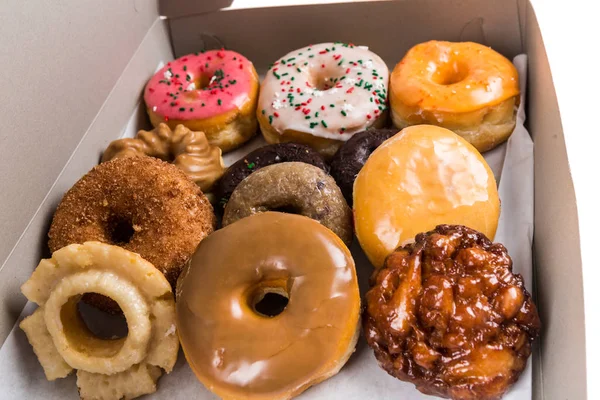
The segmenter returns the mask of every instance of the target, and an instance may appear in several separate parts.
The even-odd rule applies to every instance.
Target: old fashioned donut
[[[383,60],[364,46],[340,43],[322,43],[295,50],[275,62],[266,75],[261,87],[257,111],[258,119],[262,133],[268,143],[293,142],[308,144],[327,158],[331,158],[341,145],[356,133],[372,127],[382,127],[385,123],[387,112],[387,93],[389,72]]]
[[[294,143],[282,143],[264,146],[253,151],[229,167],[223,176],[218,182],[215,189],[215,193],[221,204],[224,208],[232,193],[242,180],[257,170],[266,166],[278,163],[298,161],[313,165],[327,172],[328,168],[325,162],[318,152],[305,145]]]
[[[340,188],[346,200],[350,206],[353,204],[353,188],[356,177],[373,151],[386,140],[397,133],[399,129],[369,129],[369,130],[357,133],[344,143],[334,156],[331,162],[331,168],[330,173]]]
[[[353,235],[352,218],[352,213],[334,179],[322,170],[312,165],[299,162],[286,162],[265,167],[255,172],[242,181],[234,191],[225,208],[223,219],[223,227],[248,216],[267,211],[280,211],[303,215],[316,220],[334,232],[348,245],[352,242]]]
[[[493,238],[497,228],[500,211],[500,201],[494,176],[489,166],[479,152],[461,137],[446,129],[431,125],[418,125],[406,128],[383,143],[373,152],[359,173],[354,184],[353,205],[356,234],[362,248],[373,265],[377,268],[382,266],[386,256],[398,247],[413,239],[416,234],[433,229],[439,224],[446,223],[465,225],[484,233],[487,237]]]
[[[259,88],[258,76],[251,61],[236,52],[222,49],[187,55],[168,63],[149,80],[144,91],[144,99],[151,122],[156,127],[161,123],[166,123],[171,129],[175,129],[181,123],[191,130],[204,132],[211,144],[219,147],[226,152],[238,147],[257,134],[256,107]]]
[[[102,155],[102,163],[115,158],[145,155],[158,158],[164,161],[171,162],[185,172],[187,176],[199,186],[204,193],[209,192],[215,183],[223,174],[225,170],[220,148],[210,145],[204,133],[192,131],[180,124],[173,131],[167,124],[161,123],[156,128],[150,131],[141,130],[137,133],[136,138],[125,138],[112,141]]]
[[[469,42],[458,43],[439,41],[431,41],[413,46],[393,70],[390,81],[390,103],[394,125],[401,129],[409,125],[430,124],[447,128],[460,135],[481,152],[489,150],[506,141],[514,129],[516,122],[516,113],[519,102],[519,80],[517,71],[513,64],[503,56],[490,48],[477,43]]]
[[[360,298],[354,262],[348,249],[337,236],[317,222],[303,216],[266,212],[245,218],[212,234],[199,245],[190,265],[183,272],[177,288],[177,322],[181,343],[187,360],[199,380],[210,390],[225,399],[264,400],[279,400],[290,399],[308,388],[336,374],[346,362],[356,346],[360,308]],[[274,298],[285,300],[276,310],[268,306],[275,304]]]
[[[77,383],[82,399],[112,399],[131,398],[156,391],[156,382],[163,372],[171,372],[175,363],[179,347],[176,331],[174,298],[168,281],[153,265],[138,255],[116,246],[95,242],[87,242],[83,244],[73,244],[54,252],[51,259],[42,260],[29,279],[21,288],[24,295],[39,306],[33,314],[22,321],[20,326],[25,332],[49,381],[65,377],[77,369]],[[82,295],[89,292],[100,293],[116,301],[123,312],[129,328],[127,336],[120,339],[102,339],[90,332],[77,309],[77,303]]]
[[[400,248],[387,257],[385,264],[372,278],[372,287],[366,295],[366,307],[363,319],[365,335],[381,367],[400,380],[411,382],[423,393],[458,400],[498,400],[517,379],[526,366],[532,343],[540,331],[540,321],[536,307],[524,285],[522,277],[512,272],[512,261],[503,244],[490,242],[483,234],[463,226],[441,225],[429,232],[418,234],[414,243]]]
[[[162,272],[173,287],[184,265],[190,258],[199,242],[214,230],[216,222],[212,207],[199,188],[177,167],[157,159],[145,156],[118,158],[96,166],[84,176],[65,194],[54,215],[49,232],[49,247],[52,252],[73,243],[83,243],[87,241],[97,241],[121,246],[128,250],[139,254]],[[95,295],[91,303],[105,310],[115,311],[115,305]]]

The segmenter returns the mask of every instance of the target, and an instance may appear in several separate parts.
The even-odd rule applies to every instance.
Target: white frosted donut
[[[261,86],[257,115],[263,135],[268,143],[293,142],[300,142],[311,146],[326,156],[332,156],[339,147],[355,133],[373,127],[381,127],[386,117],[389,71],[382,59],[366,47],[340,43],[322,43],[293,51],[275,62],[268,72]]]

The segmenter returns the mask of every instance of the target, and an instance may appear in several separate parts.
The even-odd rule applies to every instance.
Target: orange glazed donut
[[[514,129],[516,121],[516,112],[519,101],[519,89],[518,74],[513,64],[503,56],[490,48],[477,43],[469,42],[458,43],[439,41],[430,41],[413,47],[396,66],[391,74],[390,87],[390,102],[392,110],[392,118],[395,126],[401,129],[409,125],[430,124],[447,128],[460,135],[481,152],[487,151],[506,141]]]
[[[496,232],[500,211],[500,202],[493,173],[479,152],[463,139],[447,129],[431,125],[419,125],[406,128],[379,146],[370,156],[355,180],[353,197],[356,234],[362,248],[373,265],[378,268],[382,266],[386,257],[398,247],[405,244],[419,233],[430,230],[443,223],[464,225],[482,232],[489,238],[493,238]]]
[[[190,264],[178,281],[176,307],[177,329],[186,358],[199,380],[209,389],[223,399],[250,400],[277,400],[290,399],[308,388],[336,374],[354,351],[359,333],[360,298],[354,262],[348,249],[334,233],[316,221],[303,216],[273,212],[266,212],[242,219],[217,231],[201,242]]]

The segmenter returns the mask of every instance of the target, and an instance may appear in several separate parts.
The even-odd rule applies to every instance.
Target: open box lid
[[[0,185],[4,190],[0,190],[0,262],[2,266],[33,217],[74,150],[98,113],[140,43],[158,16],[157,3],[150,1],[132,1],[98,5],[94,0],[38,4],[16,1],[1,2],[0,8],[2,47],[0,63],[7,72],[0,75],[0,86],[2,90],[0,112],[3,123],[0,136]],[[1,316],[0,324],[6,323]]]
[[[3,268],[20,241],[47,235],[47,227],[33,217],[45,210],[40,208],[73,152],[91,131],[120,129],[119,124],[100,126],[94,124],[108,97],[118,95],[112,90],[127,68],[141,68],[130,64],[140,44],[160,21],[159,14],[175,19],[192,14],[202,14],[251,6],[275,5],[273,1],[246,1],[216,0],[202,1],[176,0],[157,2],[136,0],[111,4],[103,2],[101,7],[92,0],[71,2],[67,5],[31,4],[14,0],[0,5],[2,20],[0,25],[4,46],[0,56],[0,65],[8,66],[0,79],[4,100],[0,110],[4,124],[0,138],[0,203],[0,290],[4,313],[0,315],[1,343],[21,310],[24,300],[18,292],[23,276]],[[549,221],[562,204],[570,204],[564,231],[546,235],[550,261],[563,264],[566,275],[582,261],[585,288],[587,371],[583,372],[579,366],[555,366],[556,370],[573,370],[587,375],[588,398],[600,398],[600,383],[594,380],[599,371],[594,360],[600,353],[600,345],[593,340],[600,332],[596,310],[600,309],[600,291],[594,289],[595,265],[595,222],[599,220],[596,205],[600,199],[594,188],[593,161],[600,138],[589,131],[589,117],[598,111],[591,108],[598,103],[592,96],[599,92],[598,82],[584,73],[596,67],[597,53],[590,52],[581,39],[586,36],[600,38],[591,12],[586,13],[573,2],[555,3],[532,0],[545,41],[537,56],[550,61],[553,72],[530,80],[554,86],[557,98],[553,97],[552,88],[539,87],[535,95],[545,99],[535,111],[543,120],[546,104],[553,113],[547,116],[547,130],[557,135],[548,149],[566,148],[570,170],[558,171],[574,185],[554,192],[542,192],[545,198],[535,199],[539,210],[543,201],[552,206],[544,209],[544,219]],[[545,398],[554,398],[563,384],[555,372],[543,385]],[[523,35],[527,34],[526,17],[530,11],[526,1],[516,0]],[[39,251],[19,258],[19,262],[29,272],[44,253]],[[546,328],[566,332],[573,328],[554,318],[547,322]],[[555,342],[545,344],[548,349],[555,348],[558,356],[574,343]],[[565,310],[567,299],[551,298],[545,307]],[[580,241],[581,255],[575,246],[564,252],[561,245]],[[172,53],[169,43],[162,40],[157,46],[166,54]],[[142,82],[152,73],[144,70],[138,74]],[[562,278],[557,276],[547,282],[559,286]],[[577,253],[571,264],[565,257],[569,252]],[[113,110],[120,117],[129,114],[129,110]],[[556,356],[549,359],[558,364],[563,360]],[[536,218],[536,227],[556,226],[548,223],[539,225]],[[581,287],[576,286],[571,289],[576,296]],[[316,3],[297,0],[295,4]],[[574,22],[565,29],[565,20]],[[582,90],[591,97],[582,99]],[[551,168],[551,161],[543,165]],[[140,82],[131,82],[132,88]]]

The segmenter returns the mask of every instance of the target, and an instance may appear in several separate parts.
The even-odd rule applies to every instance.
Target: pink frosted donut
[[[219,147],[225,152],[238,147],[255,135],[257,131],[256,108],[259,85],[258,76],[251,62],[238,53],[221,49],[187,55],[168,63],[149,80],[144,91],[144,98],[151,123],[156,127],[161,123],[167,123],[173,130],[179,124],[183,124],[191,130],[204,132],[211,144]]]

